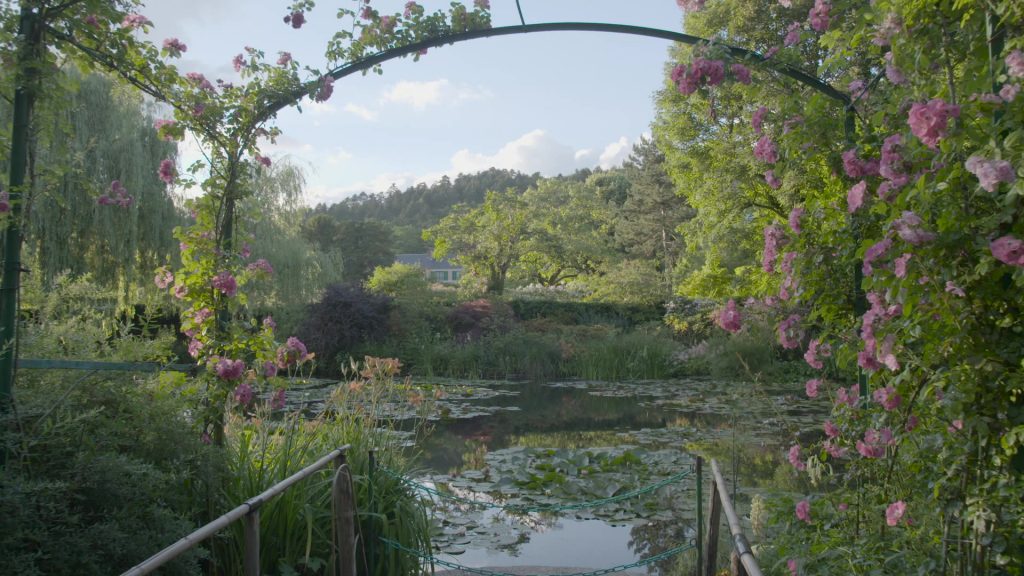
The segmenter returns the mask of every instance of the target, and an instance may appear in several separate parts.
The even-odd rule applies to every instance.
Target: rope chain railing
[[[667,486],[678,482],[692,475],[693,469],[688,469],[647,486],[610,497],[578,503],[537,505],[495,503],[461,496],[437,489],[415,481],[403,475],[383,467],[379,467],[377,471],[403,483],[416,491],[423,492],[441,498],[469,505],[518,513],[532,513],[557,512],[597,508],[605,505],[630,499],[653,492]]]
[[[430,553],[407,547],[396,541],[381,537],[379,540],[388,546],[401,552],[419,557],[423,561],[468,573],[483,576],[525,576],[521,574],[515,574],[467,566],[439,558]],[[645,566],[668,559],[696,547],[694,543],[688,543],[631,563],[585,572],[570,573],[563,576],[601,576]]]

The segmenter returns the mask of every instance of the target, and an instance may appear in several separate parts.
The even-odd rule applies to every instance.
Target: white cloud
[[[459,103],[467,101],[491,98],[494,94],[482,87],[463,84],[454,85],[448,80],[443,78],[438,80],[424,81],[400,81],[392,85],[382,93],[382,101],[407,105],[417,110],[423,110],[430,106],[445,103]]]
[[[353,155],[345,149],[339,147],[331,154],[327,158],[328,164],[335,165],[343,163],[353,158]]]
[[[577,153],[570,147],[551,138],[544,130],[536,129],[505,144],[495,153],[490,155],[463,149],[456,152],[451,159],[452,170],[456,173],[473,173],[493,167],[517,170],[527,173],[539,172],[547,176],[571,172],[575,169]]]
[[[355,104],[350,102],[345,104],[343,108],[344,111],[359,117],[367,121],[375,121],[378,116],[377,112],[363,106]]]
[[[302,103],[304,110],[310,111],[315,116],[322,116],[333,115],[337,113],[337,108],[328,102],[319,102],[311,99]]]
[[[607,169],[621,165],[623,161],[627,159],[632,149],[632,145],[626,137],[622,136],[618,140],[607,145],[599,156],[599,164],[601,168]]]
[[[443,89],[449,85],[449,81],[444,79],[424,82],[412,81],[401,81],[393,85],[383,93],[383,99],[388,102],[394,102],[409,105],[418,110],[423,110],[428,106],[440,102]]]

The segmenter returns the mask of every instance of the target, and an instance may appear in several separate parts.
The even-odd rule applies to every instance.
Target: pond
[[[819,427],[827,406],[805,399],[802,383],[771,384],[698,379],[666,381],[610,382],[580,381],[546,383],[425,380],[415,383],[442,391],[432,410],[430,432],[415,442],[421,473],[414,479],[424,490],[437,525],[432,539],[441,559],[466,566],[566,566],[599,568],[629,565],[686,544],[694,540],[696,495],[692,453],[698,450],[717,456],[726,476],[731,476],[741,452],[747,460],[753,454],[771,464],[760,473],[769,476],[794,438]],[[749,471],[735,480],[740,498],[761,479]],[[650,573],[665,573],[675,559],[650,565]],[[631,497],[633,493],[660,482],[665,486]],[[596,500],[605,502],[594,508],[573,506]]]

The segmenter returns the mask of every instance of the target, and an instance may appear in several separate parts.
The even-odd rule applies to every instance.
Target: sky
[[[476,40],[433,49],[418,62],[406,58],[385,63],[383,75],[349,76],[337,82],[332,99],[320,105],[307,100],[278,114],[277,125],[284,135],[262,151],[276,161],[286,159],[303,168],[307,180],[306,202],[331,204],[358,192],[382,192],[393,184],[400,188],[495,167],[552,176],[585,167],[620,165],[640,136],[648,133],[654,113],[653,95],[663,84],[669,43],[660,39],[594,32],[547,32]],[[140,11],[156,23],[149,36],[158,44],[168,37],[179,37],[189,49],[177,63],[180,73],[200,71],[209,77],[238,80],[230,61],[248,45],[265,51],[272,63],[279,51],[290,51],[301,64],[325,70],[324,47],[341,24],[334,16],[338,5],[355,5],[351,0],[321,0],[298,31],[283,22],[287,0],[152,0]],[[577,21],[619,23],[680,31],[682,15],[674,0],[520,0],[526,23]],[[492,26],[519,24],[515,0],[491,0]],[[182,166],[201,157],[194,141],[188,139],[180,148]],[[372,5],[384,14],[402,11],[404,0],[374,0]],[[420,0],[428,11],[447,8],[449,1]]]

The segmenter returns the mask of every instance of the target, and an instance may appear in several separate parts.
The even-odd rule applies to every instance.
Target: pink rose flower
[[[1012,184],[1016,179],[1016,175],[1012,166],[1008,161],[1002,160],[987,160],[979,156],[971,156],[964,164],[965,168],[977,177],[982,187],[989,192],[995,192],[1001,182]]]
[[[272,398],[271,405],[272,410],[281,410],[285,408],[286,404],[286,393],[285,389],[281,388],[276,390]]]
[[[827,437],[832,439],[836,438],[840,435],[840,431],[836,425],[830,421],[825,421],[823,427],[825,434],[826,432]]]
[[[237,281],[229,271],[223,271],[213,278],[211,284],[214,289],[219,291],[227,297],[231,297],[235,295],[237,291]]]
[[[734,300],[730,299],[725,306],[716,316],[716,322],[718,326],[727,331],[733,333],[738,332],[741,328],[741,315],[737,308]]]
[[[777,162],[779,158],[777,148],[773,141],[765,134],[755,145],[754,150],[754,158],[770,164],[773,164]]]
[[[233,396],[240,405],[247,406],[252,402],[254,396],[254,392],[250,384],[243,382],[236,387],[233,392]]]
[[[906,267],[913,255],[910,253],[905,253],[894,260],[894,273],[896,277],[902,279],[906,277],[907,271]]]
[[[810,398],[816,398],[819,392],[819,388],[821,384],[821,379],[810,379],[805,384],[805,389],[806,395]]]
[[[830,22],[829,11],[832,5],[825,0],[815,0],[815,3],[808,15],[808,18],[811,28],[820,33],[824,32],[828,29]]]
[[[1020,267],[1024,267],[1024,241],[1017,238],[1012,235],[1006,235],[991,242],[989,247],[992,254],[996,259],[1006,264]]]
[[[176,38],[169,38],[164,40],[163,44],[163,48],[167,53],[169,57],[180,57],[181,54],[187,51],[187,46],[178,39]]]
[[[888,526],[897,526],[904,515],[906,510],[906,503],[903,501],[898,501],[889,505],[886,510],[886,522]]]
[[[793,349],[799,346],[800,341],[803,337],[803,331],[800,327],[801,316],[798,314],[792,314],[778,326],[778,338],[781,345],[786,349]]]
[[[1005,60],[1008,75],[1012,77],[1024,77],[1024,53],[1020,49],[1016,49],[1006,56]]]
[[[174,281],[174,276],[172,272],[165,267],[159,269],[154,279],[154,282],[157,287],[161,289],[167,289]]]
[[[806,500],[802,500],[796,504],[795,510],[795,514],[798,519],[807,523],[807,524],[811,524],[812,522],[810,514],[810,503]]]
[[[762,131],[763,120],[769,111],[765,106],[761,106],[752,114],[751,124],[752,128],[756,134],[760,135]]]
[[[788,460],[795,469],[802,471],[806,469],[806,464],[801,461],[800,453],[801,449],[799,445],[793,445],[788,452]]]
[[[863,204],[867,186],[866,180],[862,180],[852,187],[850,189],[847,194],[848,212],[853,213],[857,211]]]
[[[169,185],[174,183],[176,175],[176,169],[173,161],[169,159],[165,159],[161,161],[158,170],[158,176],[160,180]]]
[[[914,245],[920,245],[931,241],[935,239],[935,234],[921,229],[923,222],[921,218],[911,211],[904,211],[902,217],[892,222],[892,227],[903,240],[908,243]]]
[[[902,399],[893,386],[888,386],[888,387],[876,389],[873,394],[873,399],[884,407],[885,411],[892,411],[900,406]]]
[[[911,107],[908,118],[908,123],[913,133],[923,143],[930,148],[935,149],[938,143],[946,134],[949,117],[959,117],[960,110],[959,106],[947,104],[943,99],[933,99],[926,103],[914,103]]]
[[[234,380],[240,378],[244,373],[245,365],[242,360],[234,360],[223,358],[215,364],[215,371],[218,377],[225,380]]]
[[[735,63],[730,66],[730,71],[735,79],[742,84],[749,85],[752,81],[750,70],[742,64]]]
[[[800,234],[802,230],[801,227],[801,219],[805,212],[803,207],[798,206],[792,209],[788,217],[788,223],[791,230],[794,234]]]

